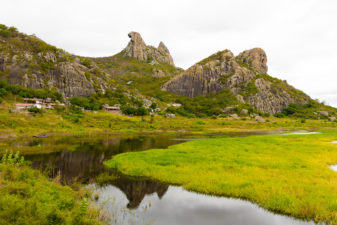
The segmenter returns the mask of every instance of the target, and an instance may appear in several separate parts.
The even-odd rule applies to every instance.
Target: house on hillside
[[[35,107],[40,109],[42,108],[41,104],[29,103],[16,103],[15,108],[15,110],[19,111],[24,110],[29,110],[27,109],[33,108]]]
[[[23,98],[23,101],[26,103],[31,103],[42,104],[44,101],[44,99],[36,98]]]
[[[15,110],[19,111],[23,110],[27,110],[34,107],[41,109],[43,108],[46,109],[52,109],[56,106],[65,106],[65,104],[61,103],[53,103],[51,99],[49,98],[45,99],[35,98],[23,98],[24,103],[17,103],[15,106]]]
[[[103,106],[102,110],[105,111],[119,113],[121,112],[121,110],[119,106],[119,105],[110,106],[107,104],[103,105]]]

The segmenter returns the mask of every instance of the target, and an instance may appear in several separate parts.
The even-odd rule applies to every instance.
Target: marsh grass
[[[56,133],[69,134],[87,134],[91,132],[99,132],[103,133],[122,132],[126,133],[135,132],[199,132],[203,133],[208,132],[221,132],[259,130],[271,130],[286,129],[290,130],[299,129],[308,129],[337,128],[337,123],[324,120],[306,120],[304,124],[299,120],[287,118],[269,118],[270,122],[263,123],[259,123],[254,120],[249,118],[245,120],[239,120],[224,118],[210,119],[212,118],[193,118],[179,117],[172,119],[161,116],[131,117],[129,116],[115,115],[105,112],[92,112],[84,113],[80,116],[73,115],[61,116],[63,115],[53,111],[47,111],[42,115],[34,116],[28,113],[9,113],[7,108],[0,108],[0,137],[17,137],[21,136],[45,133],[50,134]]]
[[[89,203],[86,197],[87,192],[77,192],[68,187],[60,185],[49,180],[38,171],[30,168],[24,165],[23,158],[20,158],[18,153],[14,154],[9,152],[2,159],[0,166],[0,224],[17,224],[19,225],[32,224],[98,224],[98,210],[89,207]]]
[[[187,189],[209,194],[248,199],[269,210],[308,220],[337,224],[337,173],[331,170],[328,165],[337,164],[337,146],[331,142],[336,139],[337,131],[325,131],[321,134],[301,135],[264,135],[239,138],[222,138],[198,140],[172,146],[167,149],[155,149],[142,152],[123,153],[116,156],[111,160],[105,163],[108,167],[116,169],[127,175],[146,177],[164,182],[181,185]]]

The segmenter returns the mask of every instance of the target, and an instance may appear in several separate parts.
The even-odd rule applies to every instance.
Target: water
[[[280,135],[305,135],[316,134],[320,134],[320,132],[309,132],[304,130],[302,131],[298,131],[287,133],[283,133]]]
[[[241,225],[245,224],[258,225],[291,225],[314,224],[267,211],[250,202],[231,198],[211,196],[187,191],[180,187],[172,186],[149,180],[138,180],[119,175],[117,179],[108,178],[117,174],[104,168],[102,163],[117,154],[130,151],[140,151],[153,148],[163,148],[186,141],[209,137],[181,135],[177,136],[168,135],[126,136],[77,136],[36,139],[28,138],[20,140],[14,140],[8,144],[15,148],[24,149],[28,152],[41,152],[37,154],[26,155],[27,160],[32,161],[32,167],[42,170],[52,178],[59,177],[61,183],[71,185],[76,182],[93,189],[93,199],[97,199],[97,205],[101,207],[103,214],[110,224],[147,224],[151,223],[155,225],[196,225],[201,224],[216,225],[220,224]],[[257,133],[237,133],[226,136],[246,136]]]
[[[337,165],[331,165],[330,168],[331,169],[336,172],[337,172]]]
[[[148,183],[148,187],[143,183],[143,188],[139,191],[133,192],[134,186],[130,188],[111,185],[100,187],[94,187],[95,191],[94,194],[98,193],[99,197],[98,202],[102,203],[107,202],[102,209],[107,211],[108,218],[116,218],[116,214],[123,215],[117,219],[116,224],[148,224],[151,222],[158,225],[195,225],[199,224],[220,225],[226,224],[233,225],[302,225],[315,224],[312,222],[307,222],[294,219],[286,216],[276,215],[263,209],[252,203],[245,201],[231,198],[210,196],[187,191],[180,187],[155,185],[154,183]]]

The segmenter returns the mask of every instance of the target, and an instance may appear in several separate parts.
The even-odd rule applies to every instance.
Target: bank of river
[[[50,153],[25,155],[27,159],[32,161],[32,167],[43,171],[52,178],[58,176],[62,184],[72,185],[78,183],[93,189],[93,198],[100,207],[111,224],[147,224],[151,222],[158,225],[171,224],[235,224],[270,224],[312,224],[312,222],[307,222],[282,215],[278,215],[263,209],[252,203],[242,200],[201,194],[194,192],[187,191],[183,188],[149,180],[132,179],[122,175],[114,173],[104,167],[103,162],[110,159],[117,154],[125,152],[133,152],[156,148],[166,148],[172,145],[192,140],[210,138],[219,138],[219,136],[212,136],[168,135],[162,134],[160,135],[147,135],[123,137],[119,136],[98,136],[93,137],[83,136],[72,136],[45,138],[27,138],[20,140],[13,141],[9,144],[16,148],[38,148],[40,152],[49,152],[43,149],[49,149]],[[239,133],[230,133],[220,137],[247,136],[264,133],[241,132]]]

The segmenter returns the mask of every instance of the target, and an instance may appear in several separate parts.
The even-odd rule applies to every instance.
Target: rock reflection
[[[115,183],[113,183],[114,185],[115,186],[119,188],[125,195],[129,202],[126,207],[130,209],[138,208],[140,204],[143,200],[146,195],[148,195],[156,193],[160,200],[162,197],[166,192],[168,188],[168,185],[163,184],[152,181],[146,180],[132,180],[122,177],[118,179],[117,179]]]
[[[147,218],[146,225],[152,220],[154,225],[202,225],[206,224],[211,225],[221,225],[225,224],[236,225],[244,225],[248,224],[253,225],[314,225],[314,222],[309,222],[296,219],[286,216],[275,214],[257,206],[257,205],[244,200],[221,197],[210,196],[184,190],[180,187],[170,186],[166,189],[164,194],[159,197],[155,194],[151,193],[145,195],[137,208],[131,209],[126,209],[125,206],[131,204],[127,195],[123,190],[112,185],[108,185],[101,187],[95,187],[94,194],[99,194],[98,204],[103,204],[103,209],[107,211],[112,218],[119,218],[119,223],[110,223],[113,224],[141,224],[139,218]],[[130,223],[136,221],[135,223]]]
[[[71,137],[51,138],[26,140],[22,142],[17,142],[14,144],[18,146],[22,145],[32,147],[39,146],[40,152],[44,149],[62,147],[60,151],[45,154],[27,155],[25,157],[32,162],[32,167],[41,170],[52,178],[54,178],[59,175],[61,183],[70,185],[76,182],[83,184],[93,183],[98,175],[106,171],[103,165],[103,161],[110,159],[114,155],[125,152],[146,150],[152,148],[165,148],[173,144],[184,142],[183,140],[176,140],[170,136],[166,135],[158,135],[156,136],[142,136],[122,138],[118,137],[101,137],[97,138],[87,137]]]

